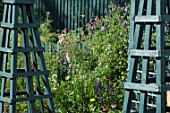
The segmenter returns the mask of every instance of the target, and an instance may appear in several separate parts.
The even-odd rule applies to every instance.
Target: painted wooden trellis
[[[168,109],[166,106],[166,92],[170,89],[170,85],[167,83],[170,82],[170,36],[169,32],[170,32],[169,26],[170,18],[170,0],[131,0],[131,16],[129,45],[128,70],[128,74],[127,81],[124,85],[125,91],[125,95],[123,107],[123,113],[165,113]]]
[[[2,29],[0,45],[0,78],[1,82],[0,89],[1,87],[0,99],[0,113],[7,112],[12,113],[19,112],[23,112],[25,111],[17,111],[16,107],[19,105],[24,106],[24,101],[26,104],[27,111],[25,112],[33,113],[39,112],[43,113],[45,112],[54,113],[54,106],[53,99],[54,95],[51,91],[48,79],[49,72],[46,68],[43,53],[43,48],[42,48],[38,33],[38,29],[39,25],[36,22],[34,12],[33,4],[34,4],[33,0],[4,0],[4,12],[3,19],[1,25]],[[9,87],[9,91],[7,90]]]

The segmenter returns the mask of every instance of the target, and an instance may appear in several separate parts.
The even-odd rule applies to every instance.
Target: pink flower
[[[65,34],[61,34],[59,37],[59,42],[57,43],[61,44],[63,41],[64,40],[66,39],[66,35]]]
[[[104,30],[106,26],[104,24],[101,28],[102,32]]]
[[[65,34],[67,32],[67,28],[64,28],[63,32],[64,30]]]
[[[96,17],[94,20],[96,21],[100,19]]]
[[[95,27],[96,26],[91,26],[92,31]]]
[[[69,64],[71,61],[70,54],[67,52],[66,53],[66,58]]]
[[[92,20],[90,20],[90,23],[92,23]]]
[[[87,24],[85,25],[88,30],[90,27],[90,26],[91,25]]]

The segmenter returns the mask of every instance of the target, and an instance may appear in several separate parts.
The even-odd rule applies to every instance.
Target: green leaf
[[[65,80],[68,80],[66,81],[70,80],[71,77],[69,75],[67,76],[66,76]]]

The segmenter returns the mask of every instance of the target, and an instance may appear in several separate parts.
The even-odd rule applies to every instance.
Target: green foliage
[[[46,14],[46,18],[44,22],[40,25],[39,31],[40,35],[40,38],[42,42],[57,42],[58,38],[57,39],[57,34],[53,32],[52,31],[51,25],[52,21],[50,18],[50,14],[48,11]]]

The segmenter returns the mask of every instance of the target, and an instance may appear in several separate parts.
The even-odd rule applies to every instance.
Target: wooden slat
[[[29,0],[25,1],[21,0],[3,0],[4,3],[17,4],[33,4],[35,2],[33,0]]]
[[[153,16],[149,15],[150,16],[146,15],[148,16],[136,16],[135,18],[135,22],[143,22],[141,23],[146,22],[151,23],[164,22],[166,19],[166,21],[170,21],[170,16],[168,15],[160,15],[162,16],[158,15],[151,15]]]
[[[169,57],[170,53],[170,49],[167,49],[163,51],[157,50],[143,50],[135,49],[131,49],[130,51],[130,55],[133,56],[139,56],[143,57],[141,56],[152,57],[161,57],[163,55],[167,56],[168,55]]]
[[[70,0],[72,1],[71,6],[71,14],[72,12],[71,17],[71,29],[74,29],[74,20],[75,16],[74,13],[75,15],[74,11],[75,13],[74,7],[75,9],[74,1],[76,0]]]
[[[149,108],[151,109],[147,109],[144,113],[155,113],[156,112],[156,108]],[[139,113],[141,111],[133,111],[133,110],[129,113]]]
[[[139,56],[143,57],[141,56],[152,57],[161,57],[162,55],[166,55],[161,52],[163,51],[155,50],[141,50],[133,49],[131,50],[130,51],[130,55],[133,56]]]
[[[140,91],[144,91],[149,92],[147,91],[154,92],[165,92],[169,90],[170,90],[170,84],[158,85],[154,83],[147,84],[135,83],[125,82],[124,84],[124,88],[127,89],[131,89]],[[142,105],[144,105],[143,103]]]
[[[20,77],[33,76],[38,76],[44,74],[48,75],[49,73],[49,71],[48,70],[44,71],[40,71],[40,70],[37,72],[28,72],[26,73],[24,69],[18,69],[18,72],[14,73],[11,74],[10,71],[12,70],[7,70],[7,72],[0,71],[0,76],[2,76],[10,78],[16,78]]]
[[[134,24],[131,24],[131,28],[132,26],[130,33],[130,39],[129,43],[130,47],[129,49],[133,48],[136,49],[138,48],[141,42],[142,38],[142,34],[141,34],[143,31],[143,25],[136,25],[134,30]],[[128,65],[129,73],[128,71],[127,82],[133,82],[135,80],[136,76],[136,72],[135,71],[137,70],[138,60],[140,59],[136,58],[131,59],[129,56],[128,61],[130,65]],[[123,113],[128,113],[130,112],[132,103],[131,102],[133,95],[133,91],[131,90],[127,90],[129,91],[125,91],[125,97],[124,102]],[[134,7],[138,4],[136,3],[139,3],[138,15],[142,15],[144,7],[144,0],[140,0],[139,2],[135,0],[131,0],[131,8],[132,6],[131,12],[132,10],[131,18],[131,20],[135,13],[135,10],[133,10],[137,7]]]
[[[81,4],[82,2],[81,7],[81,26],[83,26],[85,21],[85,14],[84,7],[85,1],[83,0],[81,0]]]
[[[141,84],[146,84],[148,80],[149,76],[148,78],[149,70],[149,63],[150,59],[147,57],[143,57],[142,66],[142,73]],[[145,27],[145,31],[144,46],[144,51],[148,51],[151,45],[151,41],[152,29],[152,25],[146,25]],[[146,108],[147,110],[147,96],[148,92],[141,92],[140,95],[140,102],[139,113],[143,113],[147,111]],[[147,7],[146,11],[147,15],[151,15],[152,12],[153,0],[148,0],[147,3]]]
[[[67,26],[68,30],[69,32],[71,28],[71,0],[68,0],[68,28]]]
[[[81,9],[81,0],[78,0],[77,3],[77,28],[80,28],[80,21],[81,15],[80,17]]]
[[[85,12],[86,16],[85,19],[85,23],[89,22],[88,21],[89,15],[88,11],[89,9],[89,5],[88,7],[89,3],[88,5],[89,1],[90,0],[86,0],[85,3]]]
[[[100,14],[100,4],[101,0],[99,1],[100,0],[95,1],[97,2],[96,5],[96,9],[97,15],[99,18]]]
[[[12,74],[16,72],[17,68],[17,54],[11,54],[11,58],[10,63],[11,64],[10,67],[11,71],[9,72]],[[10,95],[10,99],[15,99],[16,97],[16,79],[10,79],[10,93],[11,91]],[[10,16],[7,18],[13,18],[11,19],[12,21],[12,22],[9,20],[8,19],[9,24],[10,22],[13,23],[17,23],[18,21],[18,6],[17,8],[14,4],[12,12],[10,14],[12,13],[13,14],[12,17]],[[14,30],[14,29],[10,32],[12,32],[11,34],[12,38],[11,36],[12,44],[12,48],[15,48],[17,46],[16,41],[18,41],[16,37],[18,33],[18,30]],[[16,107],[16,103],[12,103],[14,104],[10,104],[9,111],[9,112],[13,112],[15,113]]]
[[[65,7],[64,1],[66,0],[59,1],[61,2],[60,8],[61,10],[61,16],[60,14],[61,18],[60,16],[61,20],[62,21],[60,21],[62,25],[61,28],[62,29],[64,29],[64,5]]]
[[[15,24],[3,22],[1,23],[1,27],[14,28],[39,28],[40,25],[35,23],[29,24],[28,23],[24,24],[18,23],[19,24]]]
[[[64,21],[63,19],[64,23],[64,28],[68,28],[68,13],[67,15],[68,11],[68,0],[65,0],[64,3],[64,8],[63,6],[64,10]]]
[[[18,47],[14,49],[8,48],[0,47],[0,51],[3,52],[15,53],[16,52],[37,52],[44,51],[44,48],[29,48],[31,47],[28,48]]]
[[[4,97],[0,97],[0,100],[3,100],[3,102],[14,103],[19,102],[23,102],[28,100],[29,101],[33,101],[37,99],[42,99],[47,98],[51,97],[50,98],[54,97],[54,94],[52,93],[48,94],[40,95],[24,98],[20,98],[12,99]],[[15,111],[11,112],[11,113],[15,113],[13,112]],[[35,113],[35,112],[34,111],[34,113]]]
[[[142,91],[146,91],[157,92],[161,92],[161,90],[160,86],[159,86],[155,84],[147,84],[133,83],[127,82],[124,84],[124,88],[126,89],[130,89]]]
[[[57,19],[57,21],[58,27],[56,28],[61,29],[61,7],[60,9],[61,4],[60,0],[57,0],[58,3],[56,4],[58,5],[57,9],[58,13],[56,14],[58,14]]]
[[[74,14],[75,18],[74,19],[74,29],[77,29],[78,27],[77,23],[78,25],[78,1],[80,0],[75,0],[74,5],[74,11],[75,9]]]
[[[165,56],[163,56],[159,59],[156,59],[156,67],[161,67],[156,69],[157,73],[156,72],[157,76],[156,83],[159,85],[165,84],[165,66],[164,68],[165,64]],[[162,24],[156,24],[156,47],[157,45],[156,49],[159,50],[164,50],[164,46],[165,46],[163,42],[165,41],[165,38],[164,33],[165,27],[164,23],[160,23]],[[156,100],[157,100],[156,103],[157,106],[156,113],[165,113],[166,109],[165,106],[166,108],[166,101],[165,103],[166,94],[164,93],[160,94],[162,95],[157,95]],[[163,11],[166,11],[162,9],[165,9],[165,1],[163,0],[159,1],[161,0],[156,0],[156,15],[164,15],[165,12]]]
[[[92,0],[89,0],[88,2],[89,8],[88,11],[89,17],[88,21],[89,20],[92,18]]]

